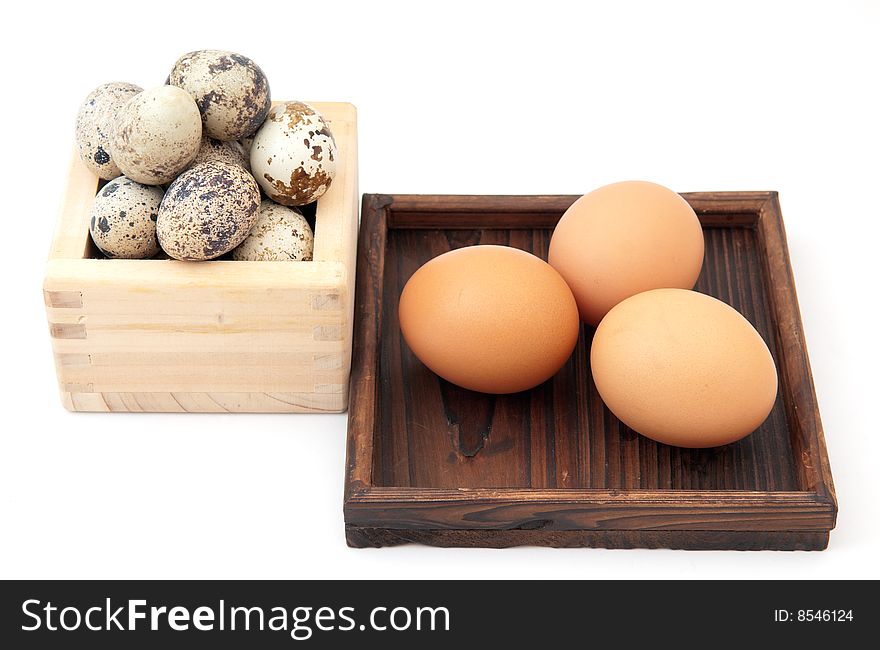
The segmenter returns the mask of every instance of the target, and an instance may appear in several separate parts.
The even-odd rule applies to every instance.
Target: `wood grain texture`
[[[730,531],[729,547],[823,548],[836,517],[836,502],[802,334],[776,193],[770,192],[685,194],[704,226],[707,256],[696,289],[717,297],[737,308],[765,338],[780,370],[780,395],[767,421],[750,437],[726,447],[696,450],[671,447],[643,438],[618,421],[602,402],[590,377],[589,354],[593,328],[584,327],[572,358],[554,378],[535,389],[514,395],[492,396],[466,391],[440,379],[416,359],[400,337],[396,307],[403,285],[421,264],[448,250],[474,244],[502,244],[524,249],[546,259],[552,228],[575,196],[401,196],[365,195],[360,242],[345,507],[346,525],[376,534],[376,530],[420,530],[417,541],[431,544],[431,531],[469,530],[470,546],[486,533],[486,545],[499,545],[499,531],[521,529],[551,531]],[[806,542],[766,534],[825,531]],[[746,544],[743,535],[752,531],[764,541]],[[662,538],[648,536],[645,545]]]
[[[353,320],[358,210],[356,109],[348,103],[313,103],[331,124],[342,162],[330,190],[316,203],[314,260],[310,262],[293,263],[217,260],[195,263],[172,260],[99,260],[89,243],[88,224],[92,202],[99,182],[74,155],[67,180],[67,189],[46,268],[44,298],[63,405],[72,410],[98,411],[297,412],[340,412],[347,406]]]
[[[139,393],[93,392],[93,387],[89,386],[76,391],[62,391],[61,401],[70,411],[107,412],[227,413],[308,413],[337,412],[344,410],[347,402],[345,393],[324,394],[308,393],[245,393],[143,392]]]
[[[350,525],[371,526],[385,525],[390,528],[428,527],[433,529],[460,528],[463,521],[469,529],[497,530],[506,529],[582,530],[811,530],[827,528],[834,515],[831,507],[816,500],[810,493],[707,490],[649,490],[545,489],[525,488],[491,489],[384,488],[378,487],[354,498],[358,507],[352,510],[347,520]]]
[[[611,549],[660,548],[694,550],[778,550],[783,551],[806,550],[823,550],[828,546],[829,535],[828,531],[619,531],[568,530],[564,531],[505,530],[395,529],[345,526],[347,544],[353,548],[384,547],[413,543],[444,547],[464,547],[505,548],[519,546],[540,546],[558,548],[598,547]]]

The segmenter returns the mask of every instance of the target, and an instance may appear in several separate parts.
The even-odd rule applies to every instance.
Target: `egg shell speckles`
[[[90,222],[90,234],[95,244],[108,258],[143,259],[152,257],[160,251],[156,230],[156,222],[163,193],[160,188],[141,184],[122,176],[107,183],[96,196],[93,204]]]
[[[171,181],[196,158],[201,142],[201,120],[197,106],[187,92],[173,86],[162,86],[141,93],[132,98],[120,111],[112,129],[110,143],[112,157],[125,175],[140,183],[158,185]]]
[[[157,224],[157,232],[160,244],[171,257],[180,260],[206,260],[218,257],[238,246],[247,236],[256,221],[260,204],[259,188],[251,175],[240,166],[216,161],[201,164],[184,172],[170,185],[160,206]]]
[[[233,259],[255,261],[312,261],[314,239],[312,230],[308,222],[298,209],[282,206],[267,199],[260,206],[258,219],[247,238],[232,253]]]
[[[76,142],[80,158],[96,175],[105,180],[110,180],[121,175],[121,171],[111,156],[109,143],[111,127],[120,109],[134,96],[143,91],[141,87],[126,82],[111,82],[98,87],[88,95],[79,109],[76,120]]]
[[[220,141],[209,137],[203,133],[202,143],[194,161],[189,165],[192,167],[207,162],[217,161],[231,164],[238,165],[249,171],[250,170],[249,159],[242,145],[236,141]]]
[[[216,50],[200,50],[183,55],[173,67],[168,80],[171,85],[179,87],[189,92],[199,106],[207,135],[219,140],[237,140],[253,134],[261,125],[269,111],[271,104],[270,88],[264,72],[250,59],[232,52]]]
[[[321,115],[310,106],[301,102],[289,102],[272,108],[265,122],[256,135],[250,151],[251,170],[260,185],[269,197],[278,203],[289,206],[301,206],[315,201],[326,192],[336,174],[338,154],[333,135]]]

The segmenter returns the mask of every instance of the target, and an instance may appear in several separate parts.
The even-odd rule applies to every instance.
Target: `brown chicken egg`
[[[580,332],[576,301],[561,276],[543,260],[525,251],[504,246],[480,245],[453,250],[430,260],[415,272],[404,287],[399,301],[399,322],[404,339],[418,359],[438,375],[455,384],[472,390],[497,394],[519,392],[540,384],[555,374],[571,355]]]
[[[591,348],[591,365],[594,382],[605,404],[624,423],[634,430],[656,441],[676,446],[700,448],[724,445],[745,437],[761,425],[773,407],[777,392],[777,373],[771,353],[763,339],[746,318],[730,306],[710,296],[682,289],[657,289],[630,297],[611,309],[596,329]]]
[[[549,253],[549,262],[566,280],[576,298],[581,319],[595,326],[613,306],[628,297],[647,290],[666,287],[692,289],[699,275],[704,255],[704,240],[699,220],[691,207],[680,195],[660,185],[643,181],[626,181],[601,187],[575,201],[559,221],[552,236]]]

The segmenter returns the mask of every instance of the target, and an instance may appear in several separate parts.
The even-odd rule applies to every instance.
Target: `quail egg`
[[[260,204],[259,188],[251,175],[240,166],[218,161],[211,161],[196,166],[182,173],[169,187],[159,209],[157,225],[157,234],[161,247],[172,257],[179,260],[206,260],[218,257],[238,246],[246,237],[256,221]]]
[[[121,109],[111,131],[110,144],[111,156],[125,175],[140,183],[158,185],[171,181],[194,160],[200,148],[202,132],[201,120],[198,108],[189,94],[174,86],[162,86],[141,93],[129,100]]]
[[[266,200],[261,204],[256,222],[247,238],[231,253],[234,260],[264,261],[312,261],[314,239],[311,227],[299,209],[280,205],[270,200]]]
[[[203,134],[202,143],[194,161],[191,163],[190,168],[205,162],[218,161],[238,165],[249,171],[249,157],[247,156],[243,147],[238,141],[220,141]]]
[[[76,119],[76,142],[80,158],[96,175],[105,180],[116,178],[122,172],[111,157],[109,142],[111,127],[118,112],[125,103],[135,95],[142,92],[142,88],[133,84],[122,82],[111,82],[97,87],[88,95],[80,107]]]
[[[327,191],[336,173],[337,163],[337,151],[334,138],[324,119],[313,107],[301,102],[291,102],[274,107],[256,135],[251,148],[251,170],[260,185],[269,197],[280,204],[291,206],[301,206],[315,201]]]
[[[206,132],[210,137],[220,140],[237,140],[253,134],[261,125],[270,109],[271,101],[269,84],[264,73],[251,59],[232,52],[216,50],[200,50],[184,55],[174,64],[168,80],[171,85],[182,88],[194,98],[201,113]]]
[[[93,204],[90,222],[90,234],[95,244],[102,253],[111,258],[140,259],[153,257],[160,251],[156,231],[156,223],[163,192],[159,187],[140,184],[123,175],[106,184],[96,196]]]

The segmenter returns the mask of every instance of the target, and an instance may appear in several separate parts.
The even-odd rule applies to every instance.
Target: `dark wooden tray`
[[[444,546],[542,546],[664,547],[694,549],[824,549],[836,520],[836,500],[810,370],[777,195],[771,192],[684,193],[700,217],[706,236],[706,259],[696,289],[724,300],[745,314],[766,340],[779,368],[780,393],[770,417],[754,434],[737,443],[715,449],[687,450],[655,443],[622,425],[603,405],[591,378],[588,358],[593,329],[585,326],[571,360],[553,379],[530,391],[506,396],[489,396],[460,389],[436,377],[411,354],[399,332],[397,305],[404,283],[421,264],[447,250],[474,244],[504,244],[528,250],[545,259],[553,227],[575,196],[410,196],[364,195],[359,244],[344,509],[347,543],[355,547],[395,545],[410,542]]]

